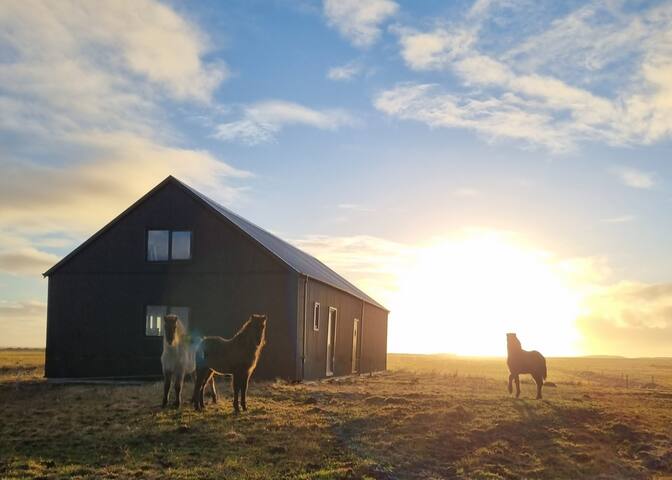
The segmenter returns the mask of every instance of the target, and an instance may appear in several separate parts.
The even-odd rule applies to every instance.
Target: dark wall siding
[[[191,327],[207,335],[232,336],[250,313],[261,312],[269,314],[268,343],[259,363],[258,377],[296,378],[297,351],[295,340],[297,312],[297,277],[282,263],[231,225],[221,220],[176,185],[167,184],[66,263],[49,277],[49,292],[46,373],[50,377],[154,375],[160,371],[161,338],[145,338],[145,305],[182,305],[191,307]],[[181,262],[152,263],[145,261],[147,228],[192,230],[192,260]]]
[[[388,312],[369,304],[364,303],[364,317],[362,337],[362,371],[369,372],[386,370],[387,354],[387,338]]]
[[[308,380],[326,377],[326,353],[328,317],[329,307],[336,307],[338,312],[336,343],[336,358],[334,374],[338,376],[352,373],[352,360],[353,326],[355,317],[360,319],[360,330],[358,350],[360,351],[360,372],[366,372],[385,369],[385,359],[380,360],[380,353],[366,353],[367,344],[375,348],[386,348],[387,324],[387,312],[375,307],[370,310],[371,322],[367,316],[369,305],[361,300],[339,290],[316,281],[308,279],[308,313],[306,325],[306,354],[304,372],[304,378]],[[320,303],[320,324],[319,331],[313,331],[313,306],[316,301]],[[302,281],[298,284],[302,286]]]
[[[145,337],[145,305],[174,305],[190,307],[190,330],[201,335],[233,336],[251,312],[264,312],[269,316],[266,346],[262,354],[255,378],[294,378],[296,373],[294,334],[296,312],[290,285],[294,282],[290,274],[185,274],[164,276],[149,274],[136,275],[110,274],[98,276],[92,282],[88,275],[57,274],[50,278],[50,299],[46,373],[48,377],[74,377],[152,375],[160,374],[160,356],[162,348],[162,337]]]
[[[156,273],[177,272],[284,272],[289,270],[279,260],[252,241],[234,226],[220,219],[178,186],[169,183],[122,219],[61,267],[58,273],[152,272]],[[192,260],[167,262],[146,262],[146,229],[187,229],[193,231],[192,246]]]

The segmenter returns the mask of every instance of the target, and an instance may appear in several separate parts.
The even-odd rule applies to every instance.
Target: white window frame
[[[359,363],[360,360],[359,355],[359,346],[361,330],[361,320],[358,318],[354,318],[353,321],[352,358],[352,373],[358,373],[360,368]]]
[[[338,311],[336,307],[329,307],[326,343],[326,376],[330,377],[334,375],[335,371],[336,350],[338,315]],[[331,368],[330,370],[329,352],[330,348],[331,346]],[[333,320],[333,327],[331,322],[332,312],[334,312]],[[332,327],[333,329],[333,343],[331,342],[332,332]]]
[[[319,302],[314,302],[313,311],[313,330],[315,331],[319,331],[320,323],[320,310],[321,310]]]

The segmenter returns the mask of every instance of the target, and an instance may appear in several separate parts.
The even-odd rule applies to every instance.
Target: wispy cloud
[[[357,204],[347,203],[343,203],[337,205],[338,208],[344,210],[356,211],[361,212],[372,212],[374,208],[367,207],[363,205]]]
[[[296,103],[277,100],[270,100],[242,107],[241,119],[235,121],[221,124],[217,126],[214,136],[220,140],[241,142],[250,145],[255,145],[271,141],[285,127],[295,125],[303,125],[325,130],[335,130],[343,126],[349,126],[356,123],[354,117],[346,111],[339,109],[316,110]]]
[[[323,6],[325,15],[329,24],[354,45],[363,48],[369,47],[377,41],[381,33],[381,25],[398,11],[398,6],[393,0],[324,0]]]
[[[525,106],[497,98],[475,99],[465,98],[444,92],[437,84],[402,84],[379,93],[374,99],[374,106],[382,112],[400,119],[418,121],[433,127],[452,127],[470,129],[482,134],[489,140],[495,140],[499,138],[515,139],[535,144],[542,144],[555,151],[563,151],[572,141],[565,130],[553,128],[553,117],[542,111],[526,109]]]
[[[425,84],[417,84],[423,91],[422,97],[404,95],[411,103],[402,108],[381,110],[388,114],[437,126],[474,129],[489,139],[505,138],[519,140],[555,151],[572,150],[581,141],[597,141],[612,145],[648,144],[670,136],[672,131],[672,88],[667,80],[672,64],[672,4],[652,7],[642,13],[627,11],[617,2],[584,6],[555,21],[544,32],[521,39],[504,52],[497,50],[492,42],[484,42],[484,11],[495,17],[497,10],[509,6],[509,2],[489,2],[481,1],[462,19],[424,31],[406,27],[396,27],[401,55],[409,68],[418,71],[449,71],[459,80],[460,88],[442,91],[438,88],[428,89]],[[375,106],[380,106],[380,98],[401,93],[398,86],[382,92],[376,97]],[[505,128],[507,123],[519,124],[533,122],[522,130]],[[554,130],[550,135],[543,132],[547,129]],[[526,9],[520,15],[530,14]]]
[[[612,224],[617,224],[628,223],[632,222],[636,220],[636,216],[628,214],[627,215],[623,215],[615,217],[606,218],[602,220],[602,222]]]
[[[618,177],[621,182],[628,187],[640,189],[652,189],[655,185],[655,175],[650,172],[646,172],[630,167],[614,167],[611,171],[614,175]]]
[[[352,61],[340,66],[331,67],[327,73],[327,78],[334,81],[349,81],[353,79],[362,73],[363,67],[361,63],[356,61]]]

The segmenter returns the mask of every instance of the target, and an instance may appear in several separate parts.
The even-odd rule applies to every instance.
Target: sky
[[[10,0],[0,2],[0,299],[0,346],[44,346],[48,282],[40,274],[168,175],[174,175],[247,218],[318,257],[390,308],[389,350],[400,352],[448,352],[469,355],[505,355],[504,332],[516,331],[524,346],[555,355],[605,354],[635,356],[672,355],[672,257],[670,253],[672,193],[672,2],[479,0],[462,2],[373,0],[164,2],[145,0],[107,2]]]

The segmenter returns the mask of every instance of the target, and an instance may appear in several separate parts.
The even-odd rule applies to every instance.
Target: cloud
[[[628,214],[626,215],[625,215],[603,219],[602,222],[607,223],[613,224],[628,223],[632,222],[636,220],[636,216]]]
[[[216,127],[215,137],[224,141],[235,141],[250,145],[256,145],[274,140],[276,135],[285,127],[295,125],[303,125],[325,130],[336,130],[341,127],[355,124],[355,118],[345,111],[340,109],[317,110],[296,103],[277,100],[268,100],[243,107],[240,120],[221,124]]]
[[[380,25],[397,12],[399,7],[394,1],[388,0],[324,0],[323,9],[329,25],[334,28],[344,37],[357,47],[364,48],[369,47],[377,41],[381,33]]]
[[[181,99],[208,100],[216,86],[227,76],[226,65],[205,63],[201,60],[209,48],[206,38],[192,25],[167,6],[152,0],[123,0],[94,6],[86,2],[68,1],[55,3],[36,0],[16,1],[9,0],[0,5],[0,37],[13,55],[21,59],[20,63],[3,67],[2,84],[6,87],[32,89],[34,83],[39,82],[43,92],[50,97],[56,92],[65,90],[72,94],[82,89],[89,94],[92,89],[107,88],[131,84],[131,78],[137,76],[162,89],[171,96]],[[22,85],[6,81],[20,78],[29,81]],[[83,73],[83,77],[72,77],[79,71]]]
[[[295,238],[290,241],[299,248],[314,256],[320,260],[381,302],[387,303],[395,293],[399,286],[400,274],[407,269],[415,253],[415,247],[401,243],[373,236],[364,235],[348,236],[334,236],[310,235],[302,238]]]
[[[467,29],[448,30],[440,28],[429,32],[422,32],[406,29],[394,29],[398,33],[402,57],[408,66],[414,70],[428,70],[441,69],[457,58],[471,51],[477,39],[477,35],[475,31]]]
[[[94,6],[86,2],[68,1],[54,3],[28,0],[1,2],[0,10],[0,55],[3,59],[0,75],[0,135],[3,139],[3,149],[0,153],[0,228],[29,242],[16,248],[31,247],[28,238],[49,231],[55,240],[75,241],[93,232],[170,173],[214,193],[223,200],[230,200],[241,190],[233,182],[249,176],[248,172],[234,168],[206,151],[190,148],[167,120],[164,108],[165,102],[178,102],[185,108],[207,108],[214,91],[226,76],[226,65],[204,61],[209,49],[208,40],[200,30],[169,7],[151,0],[113,2]],[[28,256],[38,256],[34,250]]]
[[[14,301],[0,300],[0,321],[2,324],[3,332],[2,339],[0,339],[0,347],[25,347],[44,348],[46,339],[46,303],[36,300]]]
[[[573,141],[566,129],[554,128],[553,117],[542,109],[537,108],[522,99],[509,96],[502,98],[491,97],[477,98],[461,97],[443,92],[436,84],[401,84],[391,89],[380,92],[374,99],[374,105],[379,111],[399,119],[419,121],[435,128],[444,127],[469,129],[481,134],[490,141],[504,138],[524,141],[530,145],[541,144],[554,151],[563,151],[572,147]]]
[[[341,66],[332,67],[328,70],[327,74],[327,78],[334,81],[350,81],[355,77],[361,74],[363,69],[362,65],[358,62],[354,61],[345,64]]]
[[[347,203],[337,204],[337,208],[344,210],[347,210],[361,212],[371,212],[375,210],[372,208],[357,204]]]
[[[655,185],[655,175],[649,172],[645,172],[631,167],[614,167],[611,171],[623,184],[629,187],[639,189],[652,189]]]
[[[23,275],[38,275],[45,271],[53,265],[59,260],[58,256],[41,251],[30,247],[9,251],[0,251],[0,272]]]
[[[587,300],[587,313],[579,318],[578,325],[583,332],[588,351],[629,356],[669,356],[669,346],[672,341],[672,284],[648,284],[632,282],[622,282],[617,284],[601,288]]]
[[[549,27],[538,33],[521,38],[500,32],[498,41],[494,43],[484,21],[485,11],[496,18],[495,13],[510,3],[479,1],[465,17],[426,31],[402,27],[392,29],[399,37],[400,54],[409,68],[415,71],[444,71],[453,74],[458,84],[435,99],[444,107],[449,95],[457,99],[457,109],[470,105],[482,107],[466,126],[449,117],[439,121],[429,98],[423,112],[417,111],[413,119],[434,126],[474,129],[490,140],[504,138],[521,140],[528,145],[538,145],[555,152],[573,150],[580,141],[602,142],[611,145],[650,144],[672,136],[672,85],[669,81],[672,63],[672,4],[656,6],[637,14],[627,10],[619,2],[595,3],[580,7],[566,16],[552,21]],[[519,133],[501,127],[501,121],[525,118],[539,123]],[[548,128],[556,132],[546,136],[539,130]],[[519,9],[520,15],[532,15],[529,9]],[[506,21],[511,21],[512,14],[508,11]],[[510,31],[520,31],[514,25]],[[446,110],[440,107],[445,118]]]

